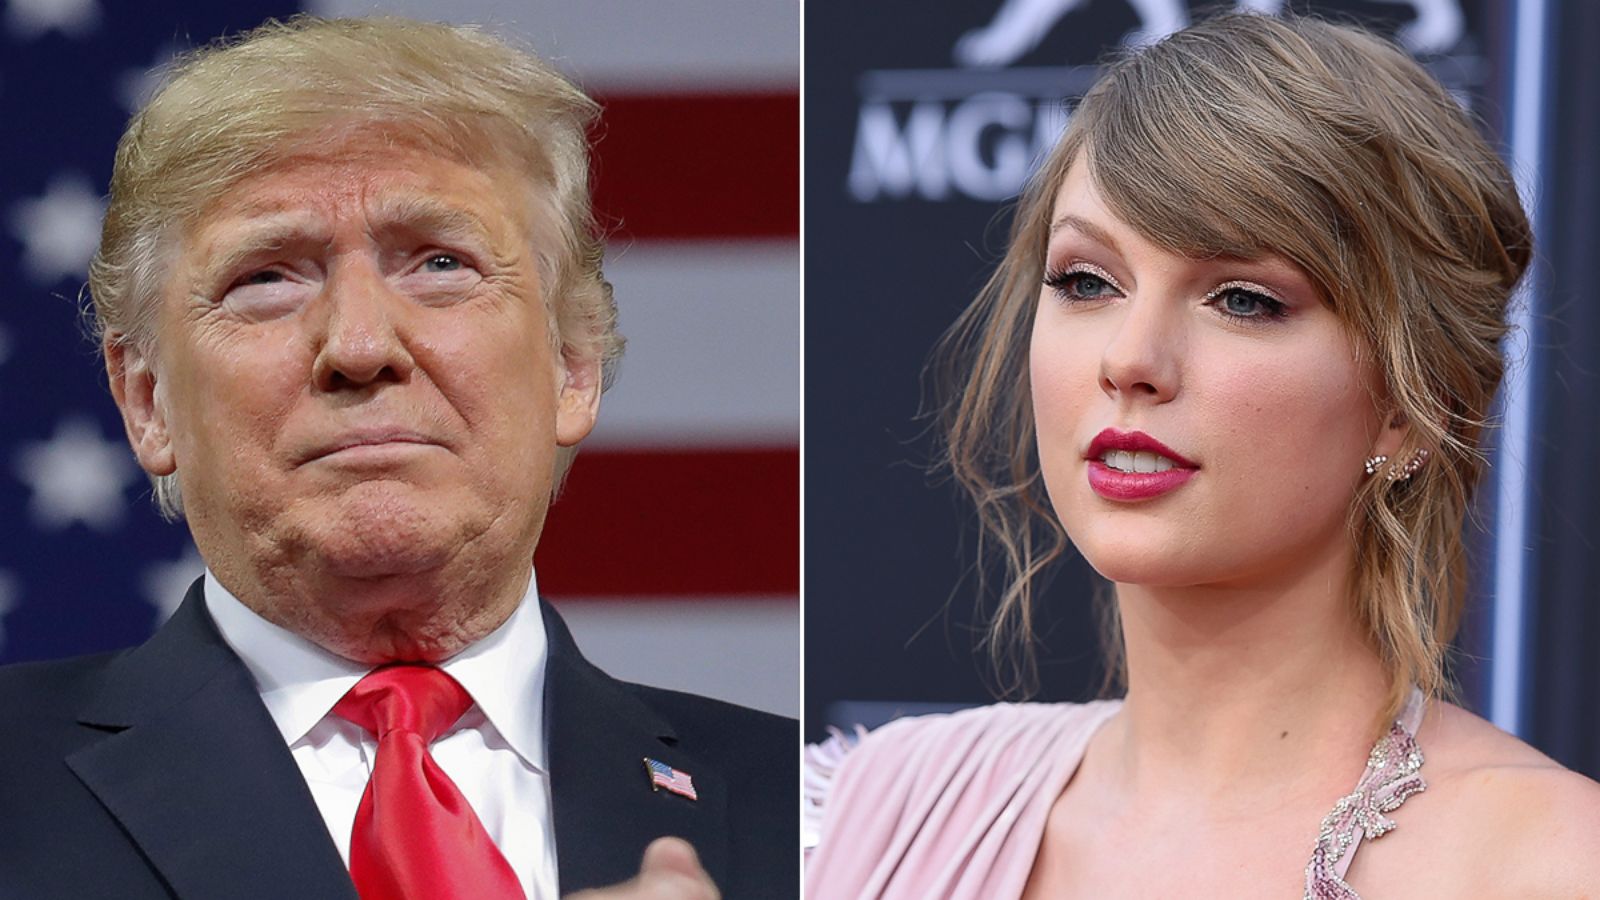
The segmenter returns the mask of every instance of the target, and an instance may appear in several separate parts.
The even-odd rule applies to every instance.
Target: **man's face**
[[[533,246],[526,180],[502,170],[481,171],[425,152],[357,138],[327,152],[290,160],[241,182],[184,235],[162,298],[155,360],[112,358],[113,381],[142,464],[157,475],[176,470],[195,539],[209,565],[241,598],[254,585],[292,596],[311,583],[292,609],[257,610],[301,633],[318,630],[307,618],[354,619],[386,611],[349,604],[429,604],[391,590],[366,595],[340,587],[341,599],[317,595],[339,585],[403,584],[454,568],[464,577],[509,567],[511,581],[525,576],[548,507],[556,447],[577,444],[593,426],[599,390],[598,364],[564,356],[554,345]]]

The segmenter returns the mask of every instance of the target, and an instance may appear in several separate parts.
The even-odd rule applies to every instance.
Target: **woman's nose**
[[[1140,301],[1132,297],[1120,321],[1111,333],[1102,353],[1099,378],[1101,388],[1111,397],[1122,402],[1144,401],[1160,403],[1173,399],[1179,387],[1183,336],[1174,311],[1153,300]]]

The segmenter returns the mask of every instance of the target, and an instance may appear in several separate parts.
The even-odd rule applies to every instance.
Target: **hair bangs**
[[[1118,217],[1156,246],[1193,259],[1281,257],[1303,268],[1329,304],[1338,309],[1341,291],[1353,283],[1352,244],[1361,240],[1357,225],[1364,202],[1339,188],[1347,179],[1329,165],[1359,145],[1360,139],[1312,115],[1300,93],[1237,55],[1215,54],[1184,32],[1114,66],[1100,85],[1085,98],[1071,125],[1081,136],[1081,154],[1098,191]]]

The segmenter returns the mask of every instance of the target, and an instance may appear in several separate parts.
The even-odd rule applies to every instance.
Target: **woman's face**
[[[1283,259],[1192,259],[1158,248],[1109,211],[1081,161],[1073,165],[1056,195],[1041,290],[1031,338],[1030,375],[1041,465],[1052,505],[1076,547],[1099,573],[1115,582],[1154,585],[1246,585],[1279,582],[1350,547],[1346,520],[1368,456],[1396,451],[1404,429],[1386,425],[1369,392],[1376,376],[1302,270]]]

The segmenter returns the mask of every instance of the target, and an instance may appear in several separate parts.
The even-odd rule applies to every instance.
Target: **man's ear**
[[[563,379],[557,400],[556,423],[557,445],[564,447],[574,447],[591,432],[597,420],[602,385],[601,362],[595,355],[578,355],[571,348],[562,347],[562,363],[557,375]]]
[[[148,356],[122,334],[106,334],[103,345],[111,391],[122,416],[130,443],[142,468],[152,475],[161,476],[173,474],[176,468],[164,403],[159,399],[156,375]]]

